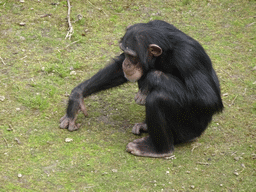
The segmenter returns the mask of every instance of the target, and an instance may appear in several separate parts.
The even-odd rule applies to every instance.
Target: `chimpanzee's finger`
[[[81,101],[80,104],[80,109],[83,113],[85,117],[89,115],[88,114],[85,106],[83,101]]]
[[[65,115],[62,117],[61,118],[59,122],[61,123],[66,117],[66,115]]]
[[[78,130],[79,126],[78,126],[74,123],[76,122],[72,120],[72,121],[69,122],[68,130],[72,132],[73,131]]]
[[[64,129],[68,127],[69,123],[69,119],[65,116],[63,117],[62,117],[60,121],[61,121],[60,124],[60,128]]]
[[[132,133],[138,135],[140,134],[140,129],[138,123],[136,123],[132,129]]]

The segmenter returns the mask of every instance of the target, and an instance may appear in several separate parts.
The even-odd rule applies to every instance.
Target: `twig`
[[[100,11],[101,11],[107,16],[108,16],[104,11],[103,9],[99,8],[94,5],[88,0],[89,3],[94,7]]]
[[[202,145],[201,144],[201,143],[196,144],[198,145],[194,145],[191,151],[192,153],[194,150],[194,149]]]
[[[45,17],[53,15],[51,14],[46,14],[41,16],[40,17],[40,18],[44,18]]]
[[[71,37],[73,34],[74,33],[72,25],[70,21],[70,12],[71,8],[69,0],[67,0],[68,8],[68,15],[67,16],[69,28],[68,32],[65,38],[66,40],[67,38],[71,39]]]
[[[220,70],[224,73],[226,73],[229,77],[233,77],[226,71],[228,70]]]
[[[234,103],[237,97],[237,94],[236,96],[233,100],[231,104],[228,106],[232,106]]]
[[[6,144],[6,145],[8,149],[8,144],[7,140],[3,137],[4,140]]]
[[[6,65],[6,64],[2,58],[0,57],[1,60],[4,65]]]
[[[249,24],[246,26],[249,27],[255,24],[256,22],[253,22]]]
[[[197,164],[204,165],[210,165],[210,163],[198,162],[197,163]]]
[[[19,60],[22,60],[24,59],[28,56],[24,56],[24,57]]]
[[[175,155],[171,155],[173,156],[166,157],[164,158],[168,160],[171,159],[171,160],[176,159]]]
[[[73,44],[74,44],[80,41],[81,40],[76,40],[78,41],[75,41],[65,47],[67,48]]]
[[[13,128],[11,124],[9,124],[9,128],[7,128],[7,131],[13,131]]]
[[[19,144],[21,144],[20,140],[17,138],[13,139]]]
[[[247,88],[245,88],[243,95],[245,95],[247,90]]]

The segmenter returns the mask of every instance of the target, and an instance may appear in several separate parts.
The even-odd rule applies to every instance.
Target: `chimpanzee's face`
[[[145,37],[148,35],[143,33],[146,32],[142,30],[135,25],[127,28],[126,34],[124,36],[121,40],[120,44],[119,44],[125,55],[125,59],[123,62],[122,66],[125,77],[130,81],[134,82],[139,80],[145,72],[145,71],[142,70],[146,67],[142,65],[145,65],[141,62],[141,58],[144,62],[147,61],[152,60],[152,58],[160,56],[162,54],[162,50],[161,47],[155,44],[148,44],[148,41]],[[144,58],[144,57],[148,57],[149,58]]]
[[[128,48],[124,48],[121,42],[120,44],[120,48],[124,51],[125,55],[125,59],[123,62],[122,66],[125,77],[130,81],[135,82],[139,80],[142,76],[143,75],[143,71],[141,63],[139,58],[136,52]]]

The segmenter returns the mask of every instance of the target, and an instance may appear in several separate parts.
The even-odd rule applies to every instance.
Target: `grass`
[[[21,2],[14,0],[0,0],[0,94],[1,98],[0,107],[0,191],[256,191],[256,173],[256,137],[256,69],[256,46],[255,1],[223,0],[201,1],[182,0],[170,1],[143,0],[133,1],[103,1],[97,0],[85,1],[71,0],[71,18],[75,33],[69,41],[65,39],[67,31],[67,4],[65,0],[61,0],[55,2],[46,0]],[[58,128],[60,116],[64,115],[69,92],[82,81],[89,78],[119,53],[118,42],[124,33],[126,26],[139,22],[147,22],[154,19],[161,19],[173,24],[200,42],[211,58],[220,81],[225,109],[223,113],[215,116],[212,123],[204,134],[198,141],[175,147],[174,159],[159,159],[135,157],[125,152],[126,144],[138,137],[130,133],[133,124],[144,120],[144,108],[135,104],[133,98],[137,90],[137,85],[131,83],[91,96],[85,100],[89,115],[87,119],[80,114],[77,121],[83,125],[78,131],[72,133]],[[65,138],[72,138],[72,142],[66,143]],[[19,26],[22,21],[25,26]],[[77,73],[72,75],[72,70]],[[78,20],[80,14],[82,19]],[[51,16],[41,17],[50,14]]]

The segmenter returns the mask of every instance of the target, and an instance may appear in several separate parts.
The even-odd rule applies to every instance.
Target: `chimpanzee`
[[[143,138],[134,140],[127,145],[126,150],[131,153],[138,156],[159,157],[163,157],[170,156],[174,149],[174,145],[194,140],[202,134],[212,119],[214,114],[222,111],[223,106],[220,94],[219,82],[209,57],[198,42],[170,24],[160,20],[156,20],[146,23],[140,23],[128,27],[124,36],[120,42],[120,47],[123,53],[116,58],[112,63],[101,70],[90,79],[85,81],[73,89],[69,99],[66,115],[60,119],[60,127],[73,131],[79,129],[75,123],[78,112],[82,111],[86,117],[87,112],[83,102],[84,98],[94,93],[117,86],[129,81],[138,81],[139,92],[135,95],[135,103],[146,106],[146,119],[144,123],[135,124],[132,130],[133,134],[140,134],[141,131],[148,131],[149,135]]]

